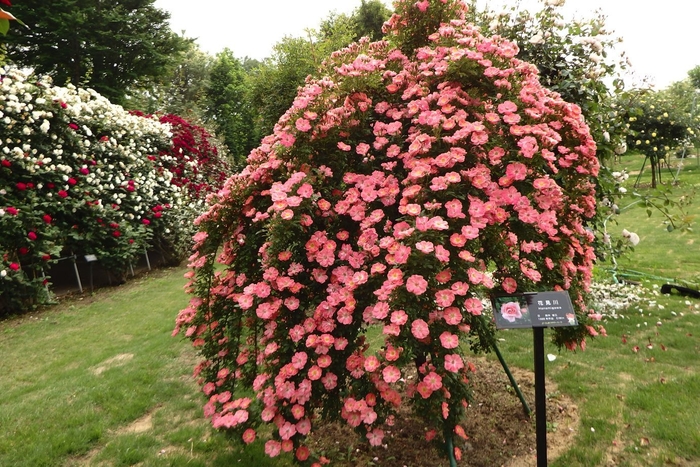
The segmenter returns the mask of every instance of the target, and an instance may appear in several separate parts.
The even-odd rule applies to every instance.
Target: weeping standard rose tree
[[[400,404],[410,404],[432,429],[427,433],[451,447],[453,434],[465,434],[459,423],[469,399],[468,373],[472,368],[465,351],[488,346],[494,330],[483,318],[484,300],[490,293],[553,290],[569,290],[582,326],[553,330],[554,341],[571,349],[585,346],[585,336],[595,333],[584,299],[594,261],[593,236],[584,226],[595,210],[593,179],[597,174],[596,146],[578,108],[541,86],[534,66],[516,59],[517,46],[499,37],[486,38],[464,20],[466,5],[453,0],[396,1],[394,15],[385,26],[388,40],[372,43],[364,40],[330,56],[316,80],[310,79],[270,135],[249,155],[248,166],[212,198],[209,211],[199,218],[188,288],[195,296],[178,317],[175,332],[184,331],[205,359],[194,369],[209,399],[203,410],[215,427],[240,433],[246,444],[262,437],[269,456],[292,451],[298,463],[309,464],[316,458],[305,444],[306,436],[322,421],[341,418],[376,446],[384,443],[382,425],[391,422]],[[381,349],[370,348],[364,335],[369,331],[383,335]],[[272,430],[256,431],[264,423],[273,424]]]

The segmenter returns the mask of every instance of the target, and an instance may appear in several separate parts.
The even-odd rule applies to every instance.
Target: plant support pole
[[[76,257],[74,254],[71,258],[72,260],[75,273],[79,290],[81,294],[83,293],[83,289],[78,269],[76,262]]]
[[[444,434],[445,440],[447,453],[450,465],[450,467],[458,467],[454,454],[454,450],[453,437],[452,433],[445,427]]]
[[[497,345],[495,337],[492,337],[490,340],[491,347],[492,347],[508,378],[511,384],[521,402],[524,411],[527,416],[531,418],[532,411],[526,401],[521,391],[501,353]],[[481,317],[482,325],[486,326],[486,321],[482,315]]]
[[[532,411],[526,401],[521,391],[501,353],[494,338],[492,346],[505,372],[508,377],[511,384],[521,402],[524,411],[527,416],[531,418]]]

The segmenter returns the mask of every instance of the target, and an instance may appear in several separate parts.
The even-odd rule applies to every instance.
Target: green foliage
[[[166,74],[176,55],[186,47],[186,41],[175,34],[167,27],[168,13],[154,7],[154,0],[119,0],[108,2],[92,2],[68,0],[48,2],[40,0],[24,0],[14,7],[14,12],[25,20],[30,28],[13,28],[7,36],[7,59],[21,67],[33,67],[37,72],[50,74],[58,85],[72,84],[94,89],[116,103],[122,103],[130,90],[146,87]]]
[[[129,99],[125,104],[128,108],[143,111],[150,114],[158,113],[179,115],[191,121],[203,121],[206,107],[205,94],[213,59],[210,55],[200,50],[194,42],[188,41],[186,50],[176,56],[172,67],[168,69],[168,73],[148,88],[130,91]]]
[[[354,11],[352,16],[356,23],[355,30],[356,35],[354,40],[358,40],[362,37],[368,37],[373,41],[381,40],[383,36],[382,28],[384,23],[388,20],[391,15],[390,10],[379,0],[362,0],[360,6]]]
[[[690,115],[683,113],[681,108],[674,104],[672,100],[662,93],[650,91],[640,91],[630,99],[623,103],[624,115],[627,121],[628,132],[627,137],[627,146],[634,151],[641,152],[650,159],[652,177],[651,184],[654,189],[658,180],[660,168],[660,161],[665,159],[667,152],[679,145],[694,132],[692,128],[693,124]]]
[[[689,77],[692,84],[695,89],[700,89],[700,66],[696,66],[688,72]]]
[[[203,90],[206,106],[205,117],[227,147],[232,156],[235,166],[242,166],[248,154],[258,141],[254,130],[254,114],[247,101],[248,93],[248,84],[243,64],[234,57],[231,50],[226,49],[217,55],[210,68],[208,81]]]
[[[379,0],[363,0],[361,5],[350,16],[331,14],[321,22],[318,30],[307,30],[307,37],[285,37],[274,46],[272,56],[249,74],[250,86],[250,105],[256,109],[256,133],[258,140],[263,136],[271,133],[278,120],[292,104],[300,87],[304,85],[307,76],[317,77],[317,71],[325,59],[335,51],[343,48],[365,36],[377,41],[381,36],[381,26],[390,13]]]
[[[634,252],[617,259],[616,266],[621,272],[631,269],[647,274],[670,278],[696,288],[700,285],[700,250],[694,247],[697,235],[691,225],[700,217],[700,206],[696,203],[692,202],[696,191],[700,184],[700,168],[696,160],[671,158],[669,162],[671,171],[678,174],[678,184],[667,184],[656,189],[644,187],[633,188],[637,176],[631,177],[622,184],[622,188],[628,190],[620,200],[619,208],[620,212],[608,226],[610,233],[615,237],[623,238],[620,234],[624,228],[638,235],[639,243],[633,246]],[[616,166],[619,173],[636,173],[642,168],[644,158],[643,154],[624,155]],[[670,179],[672,175],[665,168],[662,173]],[[674,206],[672,200],[678,200],[679,206]],[[646,178],[648,173],[642,173],[641,177]],[[675,232],[669,234],[669,229]],[[635,275],[632,279],[639,279]]]

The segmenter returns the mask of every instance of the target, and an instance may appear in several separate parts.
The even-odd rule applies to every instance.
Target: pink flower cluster
[[[176,332],[183,328],[206,357],[196,372],[215,396],[247,384],[256,391],[263,420],[277,427],[267,450],[270,455],[300,447],[311,428],[311,414],[328,404],[341,408],[341,418],[365,434],[372,445],[381,444],[384,436],[378,426],[394,413],[404,394],[421,410],[441,414],[452,427],[466,404],[467,363],[463,344],[471,333],[490,333],[482,324],[483,298],[495,289],[511,292],[541,288],[570,290],[578,304],[592,273],[593,237],[584,224],[594,213],[595,146],[578,108],[540,86],[535,67],[514,58],[518,47],[499,38],[485,38],[458,17],[445,23],[411,56],[385,42],[361,42],[334,54],[326,63],[320,80],[310,80],[275,129],[249,157],[248,166],[211,199],[211,209],[196,221],[209,237],[222,238],[222,248],[200,246],[192,257],[191,290],[199,296],[178,317]],[[400,18],[418,14],[429,15],[467,7],[453,0],[397,3],[391,28],[409,28]],[[255,425],[215,399],[212,418],[249,429]],[[384,343],[368,345],[364,333],[370,328],[382,333]],[[408,368],[418,368],[418,381],[408,386],[404,377]],[[226,267],[215,272],[207,267],[216,259]],[[223,378],[220,368],[231,370]]]

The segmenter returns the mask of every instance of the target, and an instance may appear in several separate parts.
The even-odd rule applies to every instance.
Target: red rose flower
[[[29,239],[33,241],[37,239],[37,234],[35,232],[31,231],[27,234],[27,235]]]
[[[9,160],[3,159],[0,163],[5,167],[9,167],[11,166],[11,162]],[[0,0],[1,1],[3,0]]]
[[[20,269],[20,265],[17,263],[11,263],[9,266],[9,267],[11,270],[16,271]]]
[[[42,217],[42,218],[46,224],[47,222],[49,225],[52,221],[52,217],[48,214],[44,214]]]
[[[117,230],[114,230],[112,233],[112,235],[116,238],[120,237],[121,236],[121,232]]]
[[[22,182],[18,182],[17,184],[16,182],[16,187],[19,191],[23,191],[26,190],[27,186],[26,184]]]
[[[68,192],[65,190],[60,190],[58,193],[58,195],[62,198],[66,198],[68,196]]]
[[[11,215],[16,215],[18,214],[18,210],[16,208],[12,207],[8,207],[6,210],[7,213]]]
[[[0,4],[6,5],[6,6],[10,7],[12,6],[10,0],[0,0]]]
[[[20,247],[19,250],[19,254],[22,255],[26,255],[29,251],[29,249],[25,247]]]

